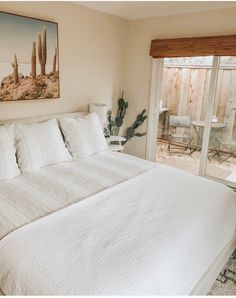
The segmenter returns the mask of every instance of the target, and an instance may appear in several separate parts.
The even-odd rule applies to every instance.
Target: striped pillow
[[[0,126],[0,180],[3,180],[15,177],[19,175],[20,173],[16,161],[16,157],[15,153],[16,151],[14,145],[14,127],[15,126],[12,125],[8,126]]]
[[[96,153],[104,151],[108,149],[108,146],[104,136],[102,126],[99,118],[96,113],[90,113],[88,116],[80,117],[75,119],[69,118],[63,118],[59,119],[60,126],[64,135],[65,140],[68,147],[74,159],[84,159]]]
[[[60,131],[56,119],[53,119],[48,121],[40,123],[21,124],[19,123],[15,124],[15,141],[17,153],[18,163],[22,173],[26,173],[34,171],[46,166],[57,163],[71,160],[70,154],[66,147],[64,142]]]

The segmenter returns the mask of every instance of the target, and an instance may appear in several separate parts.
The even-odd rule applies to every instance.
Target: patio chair
[[[227,140],[227,139],[223,137],[224,138],[218,138],[216,139],[219,144],[219,148],[220,149],[216,150],[215,155],[218,159],[220,163],[224,163],[224,162],[228,161],[229,158],[236,158],[236,141],[232,140]]]
[[[185,153],[191,155],[192,153],[191,145],[192,141],[192,137],[190,133],[191,125],[191,121],[189,116],[178,116],[170,115],[169,118],[169,140],[168,147],[169,155],[176,153]],[[186,128],[188,131],[188,133],[186,133]]]

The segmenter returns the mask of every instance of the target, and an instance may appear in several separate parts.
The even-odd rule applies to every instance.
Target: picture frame
[[[40,100],[60,98],[60,82],[59,57],[58,23],[51,21],[0,11],[0,102],[18,101],[25,100]]]

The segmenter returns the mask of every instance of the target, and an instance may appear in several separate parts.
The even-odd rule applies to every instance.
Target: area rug
[[[225,266],[219,275],[212,287],[208,295],[232,295],[230,296],[236,295],[236,249]]]

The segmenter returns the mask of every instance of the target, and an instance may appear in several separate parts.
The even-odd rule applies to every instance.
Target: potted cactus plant
[[[122,95],[120,99],[119,97],[118,104],[118,108],[117,113],[115,117],[112,117],[112,112],[108,110],[108,131],[110,135],[119,135],[120,128],[121,128],[124,122],[124,118],[128,107],[128,103],[124,98],[124,92],[122,92]],[[141,137],[146,135],[146,131],[141,133],[136,131],[145,121],[147,119],[146,110],[144,109],[137,117],[133,124],[126,128],[125,131],[124,137],[126,140],[122,143],[124,144],[128,141],[134,137]]]

